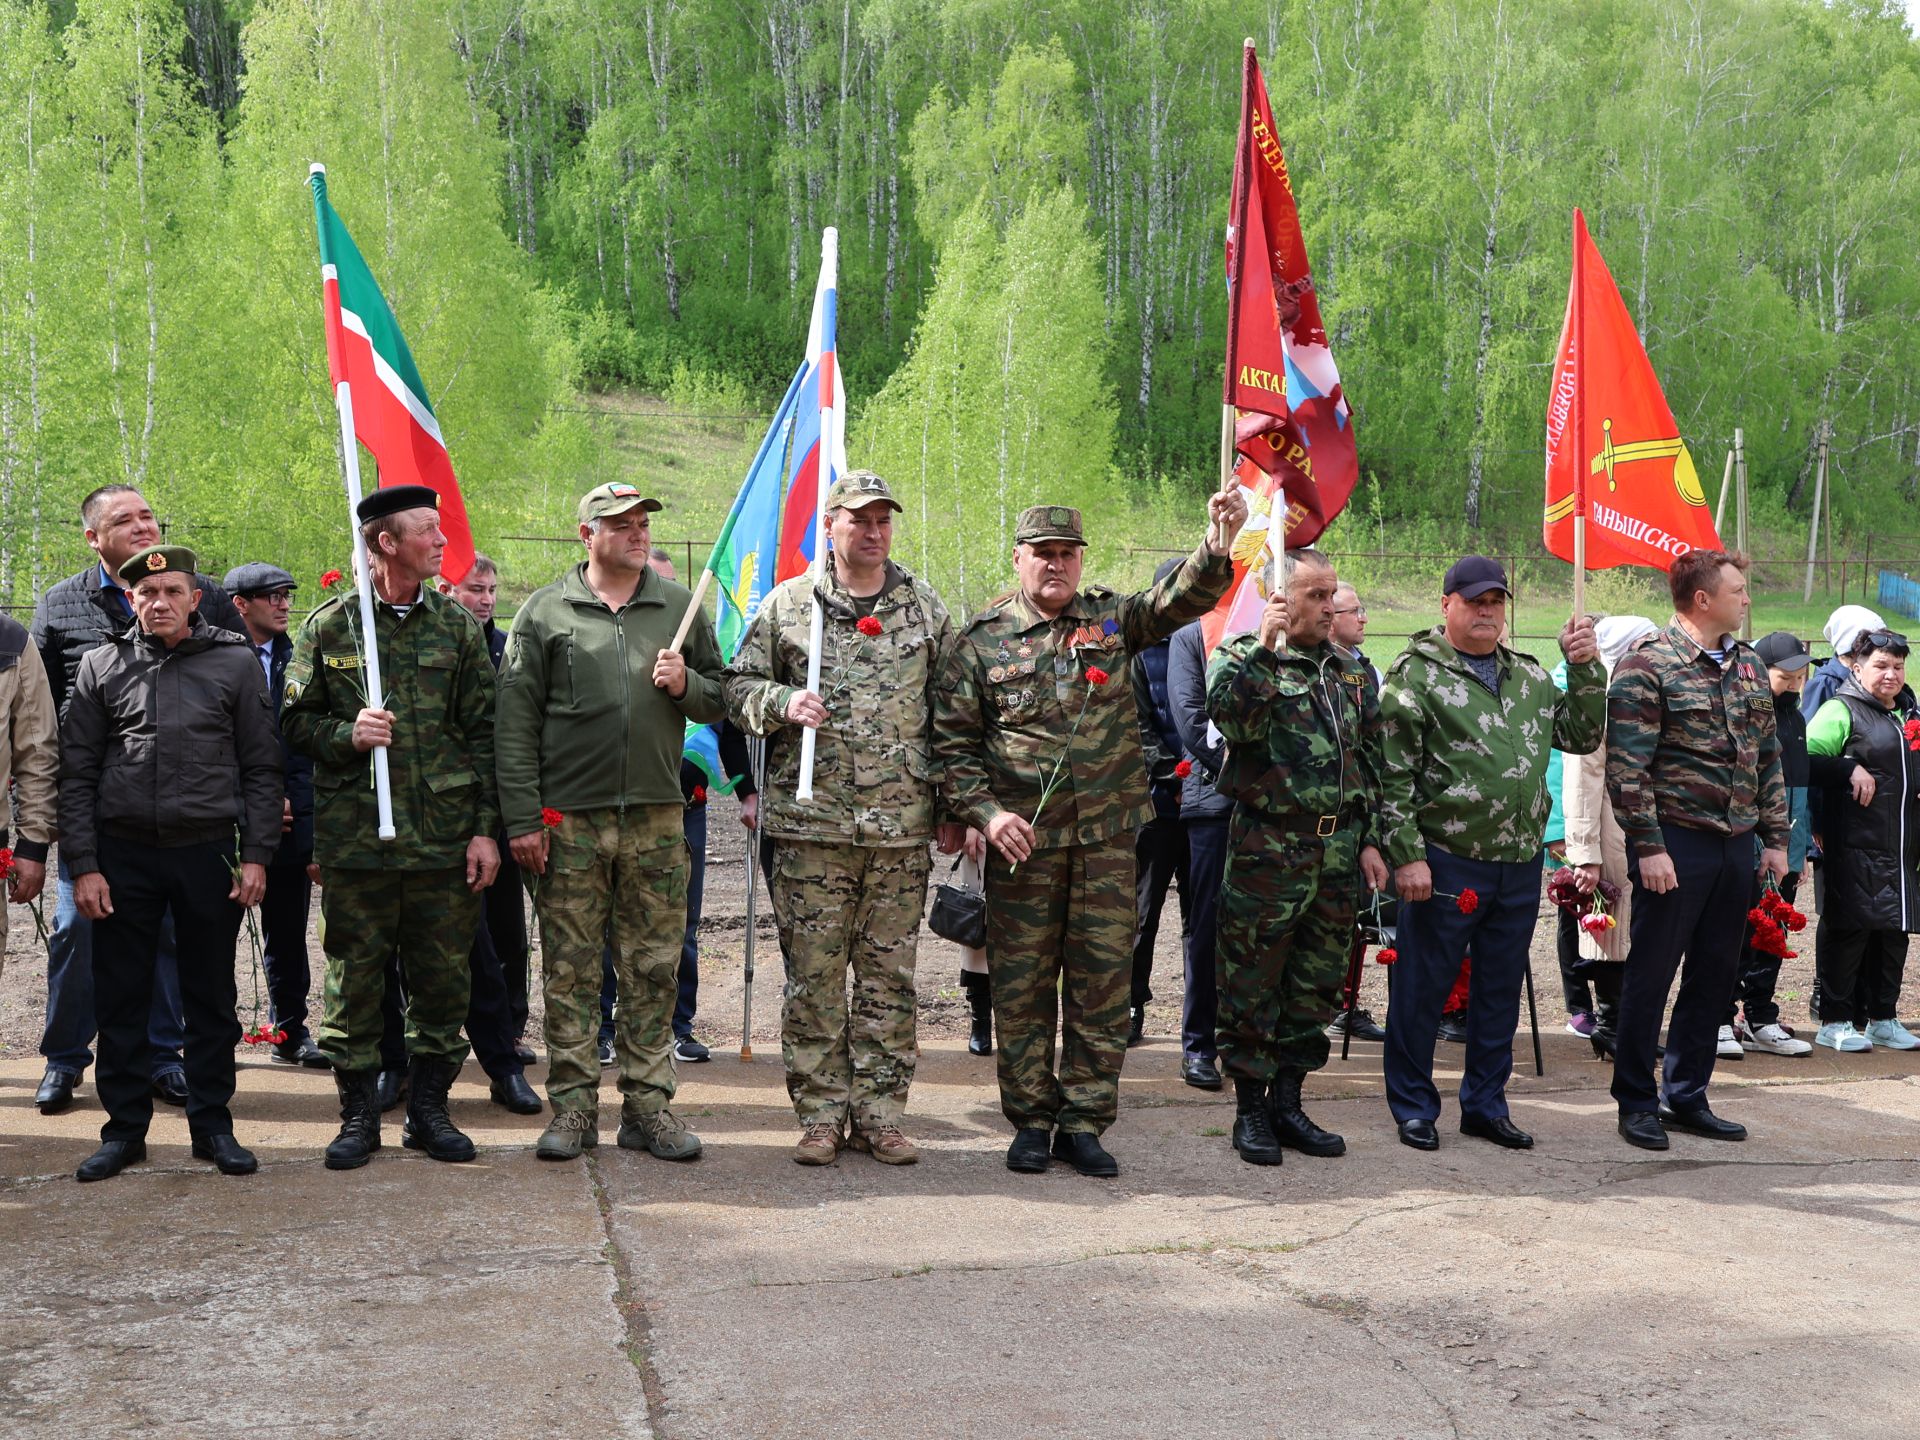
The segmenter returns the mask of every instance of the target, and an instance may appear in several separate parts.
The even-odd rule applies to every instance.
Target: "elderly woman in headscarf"
[[[1618,889],[1619,899],[1610,907],[1617,926],[1596,934],[1582,930],[1578,938],[1580,958],[1573,967],[1576,974],[1591,982],[1594,996],[1594,1027],[1589,1037],[1597,1057],[1613,1057],[1617,1008],[1630,931],[1630,894],[1624,833],[1614,817],[1605,781],[1605,743],[1590,754],[1563,756],[1563,804],[1566,826],[1566,859],[1583,894],[1591,895],[1603,878]],[[1614,616],[1597,620],[1595,631],[1600,659],[1610,679],[1617,664],[1637,643],[1658,632],[1655,623],[1640,616]]]

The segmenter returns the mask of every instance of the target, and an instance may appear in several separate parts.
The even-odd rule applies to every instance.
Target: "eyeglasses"
[[[1886,651],[1901,657],[1907,655],[1910,649],[1908,640],[1903,634],[1885,629],[1880,629],[1865,633],[1859,645],[1870,651]]]
[[[253,592],[242,597],[277,605],[291,603],[292,594],[290,589],[283,588],[267,592]]]
[[[1346,608],[1335,608],[1332,612],[1335,616],[1356,615],[1364,619],[1368,613],[1366,607],[1361,606]]]

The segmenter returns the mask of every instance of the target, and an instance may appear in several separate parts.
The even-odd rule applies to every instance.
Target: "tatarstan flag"
[[[324,166],[315,164],[311,173],[323,277],[323,299],[331,382],[350,385],[355,438],[376,458],[379,485],[421,484],[433,489],[440,498],[440,525],[448,540],[441,575],[457,584],[472,566],[475,549],[464,502],[436,417],[410,351],[372,273],[328,200]]]

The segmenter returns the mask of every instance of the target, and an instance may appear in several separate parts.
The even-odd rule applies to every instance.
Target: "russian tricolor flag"
[[[830,228],[824,232],[822,262],[810,323],[806,367],[792,401],[794,426],[788,450],[790,467],[782,519],[775,579],[776,584],[808,571],[824,551],[824,500],[834,480],[846,472],[844,409],[836,359],[837,231]]]

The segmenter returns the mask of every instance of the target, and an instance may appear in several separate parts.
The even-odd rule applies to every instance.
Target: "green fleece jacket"
[[[1498,695],[1475,677],[1439,627],[1415,636],[1388,670],[1381,699],[1382,847],[1394,867],[1424,859],[1426,843],[1475,861],[1520,863],[1539,857],[1551,805],[1546,783],[1549,752],[1588,754],[1600,745],[1605,725],[1606,675],[1598,660],[1567,666],[1568,691],[1561,693],[1538,662],[1503,645],[1497,647]]]
[[[543,806],[569,812],[639,805],[684,805],[679,778],[686,722],[712,723],[722,719],[722,663],[711,622],[699,613],[682,649],[687,665],[685,694],[676,701],[651,680],[656,658],[668,646],[691,597],[690,591],[647,568],[635,593],[616,613],[588,588],[583,561],[558,580],[533,593],[515,616],[499,675],[495,747],[501,815],[509,838],[538,832]]]

